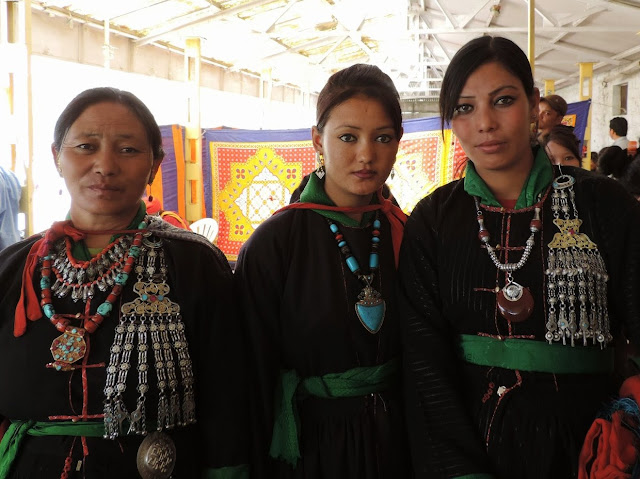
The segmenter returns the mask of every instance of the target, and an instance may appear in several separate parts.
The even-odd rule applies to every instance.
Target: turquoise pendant
[[[355,305],[356,313],[361,323],[368,332],[375,334],[381,329],[384,320],[386,309],[386,304],[379,293],[368,284],[358,296],[359,300]]]

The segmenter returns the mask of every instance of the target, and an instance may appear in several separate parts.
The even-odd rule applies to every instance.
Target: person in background
[[[566,115],[568,106],[566,101],[561,96],[553,94],[545,97],[541,97],[539,102],[538,121],[538,140],[540,141],[554,127],[560,125],[565,115]]]
[[[555,165],[581,167],[582,165],[580,150],[580,142],[573,132],[573,128],[568,126],[559,125],[552,128],[547,134],[542,137],[541,146],[546,153],[551,162]]]
[[[0,250],[20,240],[20,232],[18,226],[18,216],[21,193],[21,184],[14,172],[0,165]]]
[[[598,153],[593,151],[592,151],[590,155],[591,161],[590,170],[594,172],[597,170],[598,162]]]
[[[144,200],[148,214],[153,215],[158,215],[162,219],[172,225],[182,229],[189,230],[189,226],[186,221],[178,213],[163,209],[162,201],[158,198],[150,195],[144,198]]]
[[[626,136],[628,129],[628,124],[626,119],[622,117],[616,117],[611,119],[609,125],[610,126],[609,135],[613,141],[612,146],[617,146],[624,150],[627,149],[629,141]]]
[[[242,247],[235,270],[251,355],[253,408],[252,427],[254,442],[252,478],[348,478],[371,479],[411,477],[400,387],[400,334],[394,295],[397,256],[405,215],[380,193],[393,166],[403,132],[399,95],[391,79],[376,66],[357,64],[333,74],[320,93],[317,102],[317,124],[312,129],[312,141],[321,163],[302,191],[299,202],[288,205],[261,224]]]
[[[233,312],[232,273],[223,254],[201,236],[172,227],[165,222],[147,214],[141,196],[154,177],[164,156],[160,130],[150,110],[132,93],[105,87],[86,90],[73,99],[58,118],[51,147],[54,162],[70,193],[71,203],[67,221],[55,222],[50,229],[0,251],[0,284],[4,285],[0,301],[0,419],[7,428],[0,442],[0,478],[145,478],[248,477],[247,452],[247,415],[243,339]]]
[[[599,173],[614,179],[619,180],[623,178],[632,159],[627,155],[627,150],[617,146],[609,146],[600,150],[598,154],[598,166],[596,171]]]
[[[606,400],[615,395],[621,380],[614,369],[615,345],[628,339],[633,346],[640,343],[640,206],[617,182],[578,168],[553,167],[540,147],[531,148],[529,124],[538,111],[538,94],[526,54],[512,40],[484,35],[465,44],[452,58],[442,82],[440,105],[442,123],[448,122],[469,159],[464,179],[442,186],[417,204],[406,224],[398,273],[398,289],[403,341],[408,423],[414,469],[418,478],[571,479],[578,478],[579,457],[588,429]]]

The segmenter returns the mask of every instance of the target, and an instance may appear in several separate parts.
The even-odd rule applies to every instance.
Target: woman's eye
[[[385,134],[383,135],[381,135],[376,138],[376,141],[382,143],[388,143],[392,141],[392,136]]]
[[[348,133],[340,136],[339,137],[340,140],[344,142],[351,142],[356,140],[354,139],[356,139],[354,135]]]
[[[133,147],[123,147],[122,150],[123,153],[137,153],[139,150]]]
[[[495,101],[496,105],[510,105],[514,102],[514,98],[509,96],[502,96],[504,97],[500,97]]]
[[[459,104],[461,105],[457,105],[454,109],[454,115],[464,114],[468,113],[472,111],[472,106],[468,104]]]
[[[80,144],[75,147],[81,150],[89,150],[89,151],[94,149],[93,145],[89,144]]]

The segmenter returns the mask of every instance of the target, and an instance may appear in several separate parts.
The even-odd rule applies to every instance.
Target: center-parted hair
[[[572,127],[563,125],[557,125],[550,130],[548,134],[544,135],[541,140],[541,146],[546,149],[547,143],[554,142],[568,149],[582,165],[582,156],[580,150],[580,140],[575,135]]]
[[[112,87],[98,87],[83,91],[74,98],[66,107],[60,115],[56,123],[54,131],[54,143],[56,150],[60,151],[66,134],[69,129],[78,118],[87,108],[100,103],[116,103],[124,106],[132,112],[141,122],[148,138],[154,160],[162,160],[165,154],[162,147],[162,138],[160,129],[153,115],[145,104],[132,93]]]
[[[390,77],[376,66],[363,64],[356,64],[335,73],[330,77],[318,96],[316,111],[316,127],[321,133],[334,108],[353,97],[361,95],[371,98],[380,102],[393,124],[393,128],[399,140],[402,132],[402,117],[398,91]]]
[[[493,62],[497,62],[521,81],[526,95],[531,96],[534,90],[534,81],[529,61],[525,53],[512,41],[502,37],[484,36],[470,41],[456,52],[447,69],[441,86],[439,102],[443,129],[446,122],[452,120],[462,90],[468,79],[476,69],[485,64]]]

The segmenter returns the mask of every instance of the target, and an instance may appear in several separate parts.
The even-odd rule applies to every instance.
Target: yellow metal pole
[[[593,87],[593,63],[589,62],[581,62],[579,65],[579,96],[581,101],[591,99]],[[584,146],[586,146],[586,156],[583,161],[583,167],[589,171],[591,168],[591,149],[590,145],[591,133],[591,108],[589,108],[587,123],[585,130],[584,141]],[[585,82],[587,87],[586,92],[585,91]]]
[[[12,60],[5,65],[9,72],[9,83],[8,92],[10,113],[16,134],[15,143],[11,145],[11,162],[20,178],[22,177],[22,167],[26,176],[22,194],[20,209],[25,215],[25,235],[29,236],[33,234],[33,136],[32,101],[31,70],[31,0],[22,0],[18,1],[0,1],[0,5],[3,9],[3,18],[6,11],[6,21],[7,29],[5,46],[12,56]],[[5,36],[3,31],[0,42],[4,42]]]
[[[528,10],[528,56],[533,74],[535,74],[535,0],[529,0],[528,5],[529,9]]]
[[[188,38],[186,42],[185,55],[185,70],[188,93],[188,116],[185,131],[185,165],[186,217],[187,221],[192,222],[203,217],[202,198],[202,149],[200,103],[201,43],[201,38]]]
[[[544,96],[547,96],[555,93],[555,80],[546,79],[545,81],[544,79]]]

